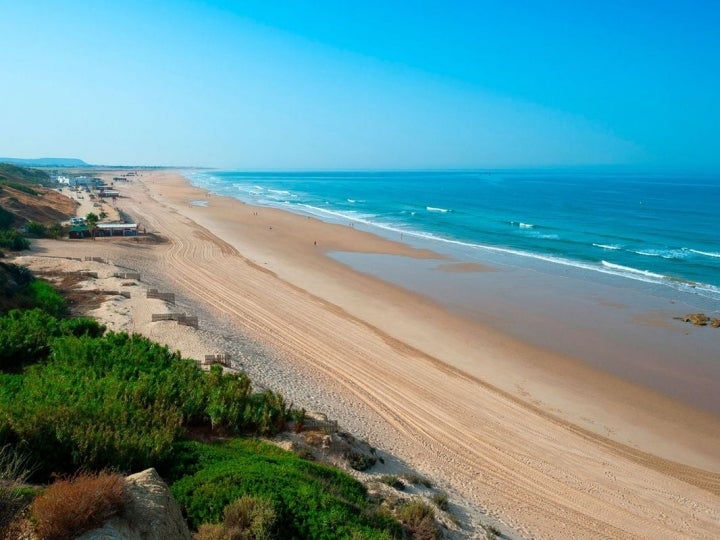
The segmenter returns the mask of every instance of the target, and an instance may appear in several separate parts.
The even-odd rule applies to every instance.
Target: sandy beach
[[[576,359],[529,345],[401,287],[358,272],[327,255],[332,252],[376,253],[437,260],[438,255],[341,225],[334,225],[272,209],[254,207],[192,187],[177,171],[144,171],[139,177],[117,186],[122,195],[116,206],[162,242],[115,239],[37,242],[33,253],[44,257],[97,256],[141,272],[144,281],[177,294],[179,309],[200,318],[199,329],[173,326],[150,322],[151,304],[135,310],[135,319],[123,329],[144,333],[192,357],[227,351],[255,382],[282,392],[297,406],[325,413],[353,433],[429,477],[444,490],[464,523],[493,522],[513,538],[720,538],[720,417],[678,402],[652,390],[598,370]],[[456,265],[449,260],[439,262],[449,274],[494,271],[482,265]],[[118,300],[117,310],[131,309]]]

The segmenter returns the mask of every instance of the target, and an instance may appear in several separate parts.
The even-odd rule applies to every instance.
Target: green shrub
[[[52,337],[59,335],[59,323],[54,317],[39,309],[30,310],[11,310],[6,317],[0,317],[0,370],[16,369],[23,364],[35,362],[46,358],[50,350],[49,342]]]
[[[25,225],[25,229],[30,236],[37,238],[45,238],[48,234],[47,227],[40,223],[33,221],[28,221]]]
[[[410,474],[406,474],[402,477],[409,483],[415,485],[422,485],[427,488],[432,488],[433,486],[432,482],[428,479],[416,474],[412,473]]]
[[[441,538],[441,533],[435,521],[433,509],[425,503],[418,501],[408,503],[399,509],[397,513],[397,517],[401,522],[406,532],[412,540],[435,540]]]
[[[79,337],[86,336],[95,338],[102,336],[106,330],[105,326],[101,324],[96,320],[84,317],[79,317],[75,318],[65,319],[60,322],[61,334]]]
[[[39,195],[38,191],[25,184],[17,182],[8,182],[6,181],[2,183],[16,190],[28,194],[35,196]]]
[[[405,489],[405,483],[401,479],[394,475],[385,475],[380,478],[380,482],[381,482],[394,488],[401,491]]]
[[[443,493],[435,493],[432,498],[433,501],[439,509],[446,512],[449,508],[449,501],[447,495]]]
[[[273,505],[269,500],[250,496],[244,496],[226,507],[223,512],[224,520],[224,528],[228,537],[234,539],[270,540],[275,537],[277,525],[277,514]]]
[[[62,317],[68,312],[67,302],[63,296],[51,285],[47,282],[42,280],[37,279],[28,284],[28,291],[35,306],[56,317]]]
[[[65,233],[63,226],[59,223],[54,223],[47,228],[46,236],[53,239],[57,239],[62,237]]]
[[[229,504],[245,496],[257,497],[270,502],[275,510],[278,530],[282,531],[284,538],[301,538],[328,539],[350,537],[356,532],[367,538],[400,538],[402,533],[398,523],[374,509],[362,484],[339,470],[301,459],[290,453],[268,444],[253,440],[235,439],[221,443],[207,444],[192,442],[181,443],[175,456],[178,461],[168,476],[179,479],[172,485],[173,494],[185,511],[191,527],[196,528],[202,523],[218,523],[223,509]]]
[[[7,229],[11,227],[15,221],[15,215],[1,206],[0,207],[0,229]]]
[[[186,427],[209,424],[225,433],[270,433],[282,427],[288,412],[282,397],[271,392],[253,393],[247,375],[225,373],[218,367],[206,375],[195,363],[141,336],[112,332],[97,338],[102,328],[91,321],[61,322],[38,309],[23,312],[15,311],[0,319],[0,367],[13,370],[30,363],[18,383],[0,391],[0,441],[22,443],[42,465],[37,477],[44,478],[54,472],[73,472],[79,465],[96,469],[108,466],[124,470],[133,470],[160,465],[171,458],[174,443],[183,435]]]
[[[13,229],[6,230],[0,230],[0,248],[4,248],[15,251],[21,251],[19,250],[29,249],[30,245],[30,241],[17,231]]]

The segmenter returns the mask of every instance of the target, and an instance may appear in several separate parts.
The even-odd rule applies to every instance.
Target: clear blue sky
[[[330,169],[467,168],[608,165],[720,172],[720,1],[613,0],[585,2],[559,0],[437,1],[220,1],[0,0],[0,157],[78,157],[95,164],[190,165],[251,169]]]

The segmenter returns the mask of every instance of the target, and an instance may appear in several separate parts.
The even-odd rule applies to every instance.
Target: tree
[[[87,225],[91,233],[91,237],[94,241],[95,237],[96,229],[99,219],[99,218],[94,212],[90,212],[86,215],[85,220]]]

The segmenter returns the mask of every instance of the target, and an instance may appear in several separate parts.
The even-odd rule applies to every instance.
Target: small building
[[[83,224],[75,224],[71,226],[68,235],[69,239],[76,239],[87,238],[91,237],[91,233],[89,227]]]
[[[102,223],[97,225],[96,232],[96,236],[100,237],[105,236],[137,236],[139,231],[139,226],[135,223]]]

